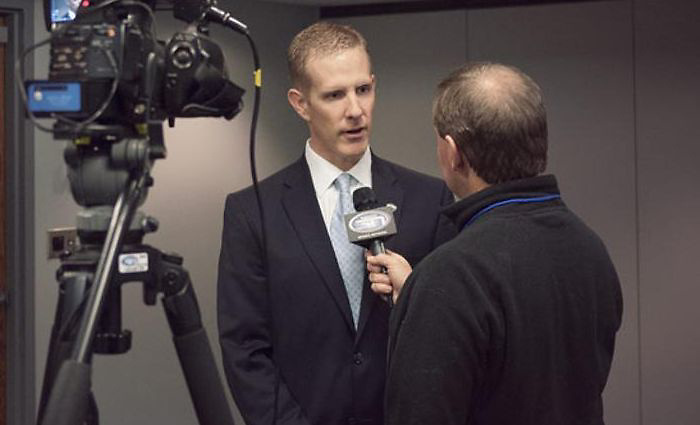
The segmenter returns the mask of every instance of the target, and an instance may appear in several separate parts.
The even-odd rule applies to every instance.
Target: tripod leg
[[[44,416],[40,423],[44,425],[79,425],[84,423],[87,414],[88,403],[91,392],[91,369],[90,360],[93,352],[92,347],[97,324],[112,274],[116,256],[121,248],[123,239],[143,190],[147,179],[144,173],[130,180],[115,204],[106,238],[95,270],[94,281],[89,290],[89,294],[84,310],[80,316],[80,325],[72,352],[71,357],[62,363],[56,377],[55,383],[50,390]]]
[[[225,391],[218,372],[206,332],[201,323],[201,317],[196,297],[187,271],[177,265],[166,265],[163,275],[165,280],[163,285],[167,290],[163,303],[166,314],[173,336],[174,343],[200,425],[235,425],[225,395]]]
[[[51,332],[38,413],[38,423],[41,423],[48,401],[49,393],[55,381],[60,365],[70,357],[75,340],[75,335],[77,323],[89,285],[89,275],[85,273],[78,273],[64,274],[60,272],[59,294],[54,321]]]

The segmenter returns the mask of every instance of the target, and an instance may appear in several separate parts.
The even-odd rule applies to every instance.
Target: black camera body
[[[116,78],[118,86],[117,92],[100,115],[100,121],[109,120],[113,123],[143,121],[143,117],[136,113],[139,104],[144,104],[149,101],[148,95],[145,91],[146,79],[140,77],[146,73],[147,57],[152,52],[156,58],[163,58],[163,49],[149,34],[143,23],[129,22],[105,11],[73,22],[53,32],[51,40],[49,82],[79,83],[80,108],[72,111],[61,111],[65,117],[73,119],[85,119],[95,113],[110,96],[110,90]],[[49,106],[46,111],[42,111],[44,116],[49,116],[53,112]]]
[[[50,39],[50,62],[48,80],[25,82],[27,108],[31,117],[55,118],[51,131],[55,140],[72,140],[64,152],[72,192],[76,202],[85,207],[114,204],[128,180],[136,171],[148,173],[153,161],[167,156],[163,138],[162,122],[167,119],[170,126],[178,117],[223,117],[230,120],[241,111],[244,91],[228,79],[222,50],[207,34],[209,21],[218,22],[240,32],[248,30],[245,26],[215,6],[215,0],[176,0],[173,9],[175,17],[188,23],[186,28],[176,33],[167,41],[158,40],[155,31],[155,0],[83,0],[73,19],[53,23]]]
[[[156,40],[152,11],[155,1],[116,1],[112,0],[81,7],[72,21],[55,25],[51,35],[49,81],[32,81],[27,84],[29,109],[35,116],[57,118],[55,137],[87,134],[89,127],[80,123],[94,118],[95,123],[108,125],[113,128],[150,123],[167,119],[172,123],[175,117],[223,117],[231,120],[241,109],[244,90],[228,80],[221,48],[194,24],[175,34],[166,42]]]

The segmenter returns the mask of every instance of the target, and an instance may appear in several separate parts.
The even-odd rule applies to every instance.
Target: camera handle
[[[144,303],[155,305],[157,294],[163,294],[162,300],[178,356],[200,425],[234,424],[206,333],[202,326],[200,313],[194,290],[187,272],[182,266],[182,258],[173,254],[167,254],[139,242],[146,231],[155,230],[153,221],[143,220],[143,229],[130,230],[137,205],[144,199],[146,187],[151,183],[148,167],[149,160],[143,160],[143,166],[131,170],[125,188],[119,196],[112,211],[108,229],[95,242],[95,232],[84,233],[85,247],[64,257],[57,273],[61,288],[50,342],[39,413],[39,424],[44,425],[81,425],[85,423],[97,423],[97,410],[91,390],[91,359],[93,353],[122,353],[129,350],[131,344],[130,331],[121,331],[121,283],[140,281],[144,283]],[[126,261],[126,271],[117,258],[140,258],[141,264],[148,264],[147,269],[129,268],[134,262]],[[79,318],[80,326],[76,334],[74,323]],[[130,244],[124,244],[125,237]],[[98,326],[104,332],[98,333]]]

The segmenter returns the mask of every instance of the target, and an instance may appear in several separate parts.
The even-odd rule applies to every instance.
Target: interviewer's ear
[[[303,92],[295,88],[290,88],[287,93],[288,101],[292,107],[303,120],[309,121],[310,119],[307,109],[308,103]]]
[[[451,170],[456,171],[462,170],[465,166],[465,160],[459,147],[453,138],[449,135],[445,135],[444,140],[448,145],[447,150],[447,157]]]

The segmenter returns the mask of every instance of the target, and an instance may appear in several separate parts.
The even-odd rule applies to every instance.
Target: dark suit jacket
[[[349,304],[340,273],[313,187],[307,164],[304,157],[260,183],[260,190],[265,218],[267,250],[263,251],[260,216],[252,187],[229,195],[226,201],[218,282],[218,324],[226,376],[236,402],[248,425],[293,424],[297,425],[382,424],[389,306],[366,286],[363,295],[358,330],[354,329]],[[440,180],[420,174],[372,156],[373,188],[379,201],[394,203],[398,208],[395,214],[398,232],[385,246],[400,253],[414,265],[438,245],[454,235],[455,229],[440,214],[441,207],[452,201],[452,195]]]

